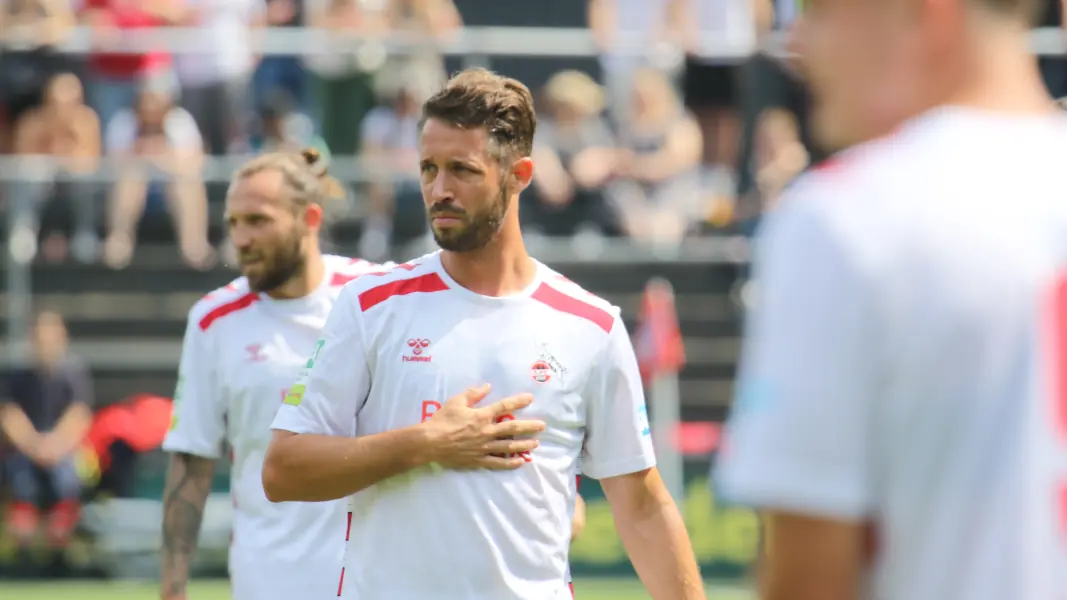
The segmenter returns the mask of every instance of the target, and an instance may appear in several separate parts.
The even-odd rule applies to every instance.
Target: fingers
[[[486,383],[480,386],[469,388],[464,392],[450,399],[449,402],[462,402],[467,406],[474,406],[486,397],[491,388],[490,384]]]
[[[508,420],[490,426],[490,433],[494,438],[498,438],[517,436],[527,436],[536,434],[545,430],[545,424],[543,421],[533,420]]]
[[[533,396],[527,393],[523,393],[506,398],[484,408],[492,417],[499,417],[513,412],[529,406],[533,401]]]
[[[496,456],[486,456],[478,460],[477,467],[488,470],[504,471],[517,469],[527,464],[529,460],[522,455],[510,454],[504,454]]]
[[[486,444],[484,452],[488,455],[504,455],[521,454],[525,452],[531,452],[539,446],[539,441],[535,439],[518,439],[514,440],[499,440]]]

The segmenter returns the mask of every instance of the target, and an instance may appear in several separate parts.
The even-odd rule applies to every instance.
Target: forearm
[[[263,483],[268,499],[274,502],[293,501],[315,502],[343,498],[383,481],[429,463],[426,437],[420,425],[363,437],[348,437],[276,432],[268,451],[263,470]]]
[[[35,438],[40,435],[24,412],[17,406],[12,403],[0,405],[0,432],[21,452],[25,453]]]
[[[671,599],[704,600],[705,593],[699,571],[682,517],[673,501],[667,496],[638,511],[628,511],[622,514],[613,511],[617,529],[621,539],[641,580],[653,599]]]
[[[162,597],[183,597],[188,580],[190,564],[196,547],[206,501],[211,489],[214,471],[214,459],[178,453],[172,456],[166,479],[163,503],[162,585]]]

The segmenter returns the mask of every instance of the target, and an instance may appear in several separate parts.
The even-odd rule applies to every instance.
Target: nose
[[[237,250],[241,251],[249,249],[252,245],[253,237],[248,227],[240,222],[238,222],[230,226],[230,238],[231,242]]]
[[[431,206],[454,199],[453,193],[448,188],[446,175],[442,169],[436,176],[430,184],[427,197],[428,203]]]

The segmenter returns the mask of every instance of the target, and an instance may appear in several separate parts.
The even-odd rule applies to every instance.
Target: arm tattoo
[[[211,489],[215,460],[181,453],[172,454],[165,485],[163,505],[162,590],[164,597],[184,595],[192,557],[196,547],[205,504]]]

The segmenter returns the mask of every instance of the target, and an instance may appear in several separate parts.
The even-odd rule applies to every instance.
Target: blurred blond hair
[[[605,109],[605,95],[601,86],[585,73],[577,70],[564,70],[558,72],[551,77],[546,84],[544,90],[545,99],[552,104],[566,105],[586,115],[597,115]]]

